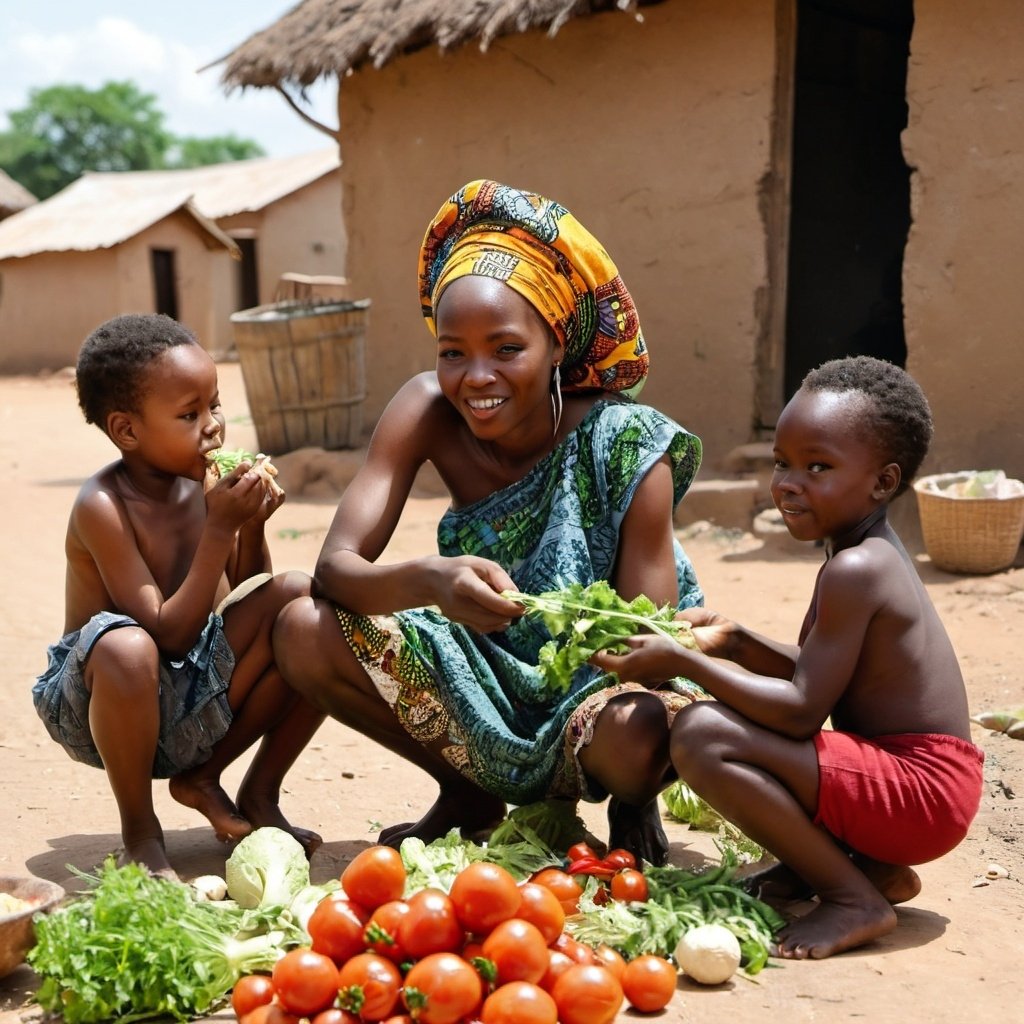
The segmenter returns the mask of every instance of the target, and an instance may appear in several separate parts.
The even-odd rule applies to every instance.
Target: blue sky
[[[219,68],[198,72],[295,6],[296,0],[100,0],[2,0],[0,14],[0,131],[8,127],[7,111],[25,106],[30,89],[58,84],[80,84],[94,89],[107,81],[132,79],[142,91],[154,94],[172,133],[191,136],[234,134],[258,141],[269,156],[284,156],[324,148],[331,140],[305,123],[274,90],[262,89],[226,94],[219,83]],[[336,125],[335,86],[332,82],[311,89],[309,112],[323,122]]]

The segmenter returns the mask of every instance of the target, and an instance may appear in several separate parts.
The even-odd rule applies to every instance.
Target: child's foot
[[[129,863],[135,863],[148,870],[151,875],[173,881],[179,880],[167,857],[162,838],[149,838],[126,843],[118,858],[119,867]]]
[[[922,887],[921,879],[913,869],[907,866],[891,865],[858,855],[854,855],[852,860],[891,905],[903,903],[915,898],[920,892]]]
[[[169,778],[169,792],[178,803],[196,810],[205,816],[213,826],[217,839],[222,842],[229,842],[243,838],[253,830],[254,825],[241,815],[218,781],[203,778],[193,772],[184,772]]]
[[[402,823],[383,829],[378,838],[380,844],[398,848],[404,838],[411,836],[416,837],[427,843],[444,836],[453,828],[459,828],[464,838],[471,839],[488,835],[504,819],[507,809],[504,801],[475,790],[471,798],[440,796],[422,818],[414,823]]]
[[[776,938],[774,956],[791,959],[820,959],[864,944],[893,930],[897,921],[895,912],[885,899],[879,898],[872,900],[860,900],[850,903],[823,902],[809,913],[784,927]]]
[[[759,899],[771,905],[811,899],[814,895],[813,889],[787,866],[779,862],[768,867],[752,872],[742,878],[741,884],[745,890]]]
[[[322,844],[322,837],[315,832],[290,824],[282,813],[276,801],[259,798],[242,790],[238,796],[238,807],[245,820],[254,828],[265,827],[275,827],[291,834],[302,846],[308,860]]]

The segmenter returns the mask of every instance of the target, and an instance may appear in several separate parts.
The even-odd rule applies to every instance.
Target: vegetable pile
[[[696,645],[688,622],[675,618],[676,609],[667,605],[660,607],[643,594],[628,602],[619,596],[608,582],[600,580],[585,586],[576,582],[560,590],[531,595],[509,590],[503,592],[503,596],[524,606],[527,614],[540,617],[552,638],[540,648],[539,666],[544,683],[552,690],[568,690],[574,673],[600,650],[625,651],[623,640],[642,631],[659,634],[696,650]]]

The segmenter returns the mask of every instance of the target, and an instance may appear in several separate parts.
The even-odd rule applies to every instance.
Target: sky
[[[199,69],[216,61],[296,5],[298,0],[97,0],[0,0],[0,132],[9,128],[8,112],[26,106],[30,89],[59,84],[80,85],[93,89],[109,81],[133,80],[141,91],[157,96],[157,108],[165,114],[165,127],[176,135],[205,137],[232,133],[258,142],[269,156],[287,156],[331,146],[329,138],[304,122],[274,89],[252,89],[226,94],[219,81],[220,68]],[[337,126],[336,87],[334,80],[312,87],[307,112],[330,127]]]

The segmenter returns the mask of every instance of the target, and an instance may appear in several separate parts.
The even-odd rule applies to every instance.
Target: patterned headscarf
[[[560,373],[563,392],[599,389],[637,396],[648,373],[648,354],[633,302],[605,248],[563,206],[541,196],[485,179],[466,184],[443,205],[426,231],[419,262],[419,289],[423,314],[432,333],[436,334],[433,309],[445,286],[470,273],[502,280],[534,306],[566,347]]]

